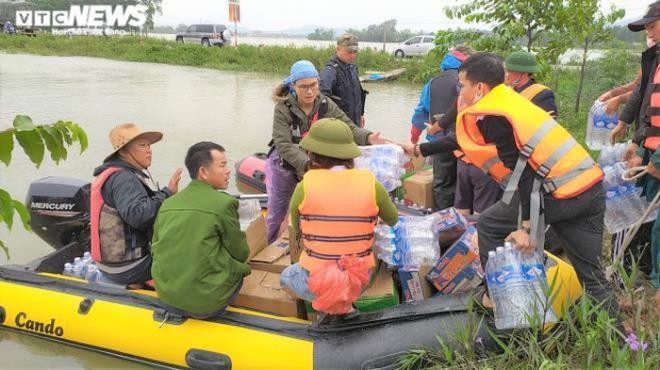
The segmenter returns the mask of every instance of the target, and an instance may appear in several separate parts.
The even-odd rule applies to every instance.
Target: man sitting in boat
[[[169,181],[168,186],[155,191],[145,182],[151,179],[148,169],[152,161],[151,145],[161,140],[163,135],[159,132],[143,132],[133,123],[119,124],[112,129],[109,136],[114,151],[104,159],[103,164],[95,169],[91,192],[91,254],[105,277],[118,284],[140,287],[143,283],[151,279],[151,266],[150,243],[154,223],[158,210],[165,199],[178,191],[181,169],[176,170]]]
[[[299,262],[285,269],[281,275],[281,285],[291,296],[309,301],[316,310],[330,314],[345,314],[353,311],[352,303],[357,299],[368,284],[375,265],[375,259],[372,249],[374,241],[374,228],[379,216],[389,225],[394,225],[398,220],[397,210],[385,189],[368,170],[354,168],[354,159],[362,154],[355,142],[350,128],[343,121],[327,118],[318,121],[300,143],[300,147],[308,151],[312,167],[296,187],[292,197],[289,210],[294,230],[300,237],[304,248]]]
[[[189,148],[184,162],[192,180],[185,189],[165,201],[158,214],[155,225],[152,246],[153,261],[152,274],[159,297],[165,304],[174,308],[173,312],[194,318],[205,319],[221,314],[229,303],[237,296],[244,278],[251,272],[247,262],[249,251],[245,235],[240,229],[238,211],[238,201],[228,193],[216,191],[227,189],[231,172],[223,147],[213,142],[200,142]]]

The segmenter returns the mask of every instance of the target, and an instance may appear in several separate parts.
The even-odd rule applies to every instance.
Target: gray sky
[[[241,22],[239,26],[253,30],[276,31],[310,25],[325,27],[340,27],[363,28],[371,24],[378,24],[388,19],[397,19],[397,28],[417,30],[434,31],[463,25],[454,21],[449,21],[444,14],[443,7],[458,4],[458,0],[417,0],[395,1],[371,0],[333,0],[329,1],[307,0],[240,0],[241,8]],[[163,14],[156,18],[156,25],[172,25],[196,23],[228,23],[228,11],[227,0],[163,0]],[[651,1],[637,0],[600,0],[603,5],[613,4],[626,10],[625,20],[642,16],[646,7]]]

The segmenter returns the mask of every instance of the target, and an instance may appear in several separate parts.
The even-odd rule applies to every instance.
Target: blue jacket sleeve
[[[424,130],[426,127],[425,123],[428,122],[429,115],[430,109],[430,81],[422,89],[418,105],[414,110],[411,120],[412,125],[420,129]]]
[[[331,97],[333,88],[336,82],[336,69],[330,66],[325,66],[325,68],[321,71],[320,76],[320,89],[322,94],[326,96]]]

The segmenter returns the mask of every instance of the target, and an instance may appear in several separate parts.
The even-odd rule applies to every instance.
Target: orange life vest
[[[505,85],[499,84],[478,102],[460,112],[457,118],[456,131],[458,144],[469,159],[477,166],[488,172],[499,183],[508,182],[507,191],[513,186],[514,191],[524,166],[529,163],[542,180],[542,187],[557,199],[568,199],[581,194],[603,178],[603,172],[582,146],[578,144],[572,136],[547,113]],[[477,118],[485,115],[500,116],[506,118],[513,128],[516,144],[520,151],[521,157],[513,175],[500,161],[494,144],[486,144],[477,125]]]
[[[375,183],[376,179],[372,173],[366,170],[358,169],[335,170],[315,169],[307,172],[303,179],[304,198],[299,206],[300,218],[301,239],[304,249],[299,262],[301,266],[310,271],[330,260],[337,260],[343,255],[353,254],[366,260],[368,269],[375,267],[375,260],[372,253],[375,226],[378,216],[379,209],[376,203]]]
[[[100,236],[99,228],[101,212],[105,202],[102,196],[102,188],[109,176],[122,169],[118,167],[108,167],[95,178],[91,185],[90,204],[90,218],[91,240],[91,255],[93,260],[100,263],[102,259],[101,255]]]
[[[646,131],[647,133],[644,142],[644,147],[652,151],[656,150],[660,144],[660,64],[655,71],[652,84],[652,92],[650,97],[649,106],[650,123],[651,125]]]
[[[550,89],[546,86],[538,83],[534,83],[521,91],[518,93],[521,95],[530,101],[532,101],[540,92]]]

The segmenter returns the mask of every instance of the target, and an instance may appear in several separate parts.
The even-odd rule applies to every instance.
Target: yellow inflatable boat
[[[439,348],[438,338],[452,344],[456,332],[464,327],[468,319],[468,295],[441,296],[369,313],[362,313],[351,319],[318,324],[297,318],[276,316],[250,310],[231,307],[221,317],[211,320],[200,320],[182,317],[169,313],[152,290],[127,290],[120,286],[94,283],[60,274],[64,264],[87,249],[86,187],[84,183],[56,178],[49,178],[33,183],[28,194],[28,204],[32,212],[32,226],[36,233],[55,248],[53,252],[26,265],[0,265],[0,325],[9,329],[164,367],[212,369],[393,369],[400,355],[413,348]],[[580,290],[573,268],[550,254],[547,273],[551,281],[557,275],[555,310],[560,313],[562,305],[579,297]],[[488,320],[483,320],[475,335],[483,337],[486,348],[495,349],[487,330]]]

